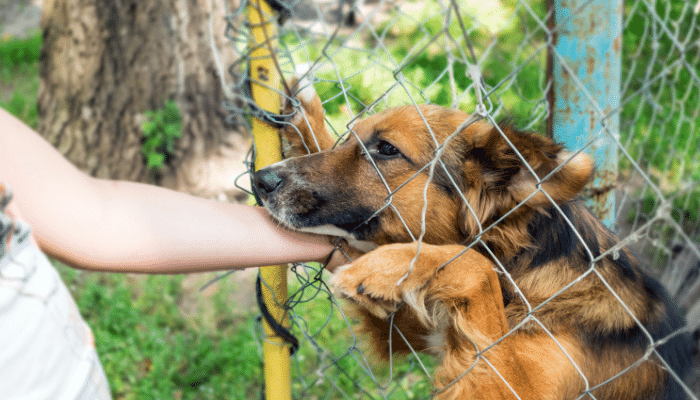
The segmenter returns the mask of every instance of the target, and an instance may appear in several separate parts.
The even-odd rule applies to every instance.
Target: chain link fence
[[[432,103],[469,112],[482,111],[488,120],[497,121],[507,117],[520,130],[546,133],[552,106],[549,96],[553,80],[547,57],[558,57],[551,43],[559,27],[551,22],[551,6],[544,1],[508,0],[465,2],[432,0],[400,1],[370,0],[301,0],[280,2],[280,30],[275,51],[278,69],[288,79],[301,69],[312,71],[309,75],[323,103],[329,130],[340,138],[351,134],[348,127],[356,120],[396,105]],[[623,243],[638,254],[646,269],[663,283],[688,317],[688,330],[695,332],[700,326],[700,131],[700,19],[690,1],[625,0],[621,42],[622,67],[619,106],[594,117],[603,120],[619,117],[619,135],[610,140],[618,153],[614,228]],[[434,390],[432,378],[437,361],[420,353],[379,363],[366,347],[354,321],[328,288],[328,274],[316,264],[296,264],[291,268],[290,296],[286,305],[294,334],[300,339],[299,350],[292,356],[293,398],[414,399],[429,398]],[[244,115],[262,116],[248,95],[249,30],[244,21],[245,3],[229,11],[227,36],[240,58],[228,68],[231,119],[245,126]],[[693,374],[685,384],[697,397],[700,375]],[[394,340],[402,340],[400,330],[394,330]],[[263,331],[259,331],[259,341],[265,340]],[[580,11],[590,5],[582,1]]]

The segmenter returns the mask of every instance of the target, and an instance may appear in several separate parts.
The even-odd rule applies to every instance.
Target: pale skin
[[[45,253],[75,268],[106,272],[173,274],[231,269],[308,261],[325,261],[333,249],[332,238],[288,231],[270,218],[264,208],[225,203],[200,198],[151,185],[93,178],[78,170],[38,134],[4,110],[0,109],[0,182],[12,191],[13,199],[8,210],[31,225],[35,240]],[[336,266],[350,261],[337,250],[329,266]]]

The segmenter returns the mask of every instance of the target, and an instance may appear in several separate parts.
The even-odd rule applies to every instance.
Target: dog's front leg
[[[430,307],[439,301],[442,307],[466,306],[467,299],[470,320],[479,326],[482,335],[497,338],[507,332],[507,322],[505,317],[499,281],[493,265],[489,260],[477,252],[458,245],[435,245],[421,244],[419,253],[417,243],[385,245],[363,256],[347,267],[340,269],[334,281],[334,285],[341,295],[352,300],[379,317],[384,318],[405,304],[413,309],[427,328],[436,328],[440,324]]]
[[[429,340],[442,356],[442,364],[435,373],[438,399],[557,399],[567,398],[559,389],[561,380],[570,376],[572,367],[560,349],[559,343],[546,334],[511,332],[506,319],[499,280],[494,264],[479,253],[458,245],[439,246],[422,244],[419,254],[415,243],[387,245],[365,255],[337,273],[334,283],[336,290],[377,317],[384,318],[400,308],[408,307],[428,332],[441,340]]]

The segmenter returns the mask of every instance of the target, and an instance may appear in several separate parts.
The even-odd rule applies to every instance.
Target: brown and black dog
[[[478,121],[465,125],[470,116],[462,111],[430,105],[396,107],[355,122],[348,140],[337,146],[325,127],[321,101],[309,85],[296,95],[301,105],[281,133],[288,143],[288,153],[299,155],[258,171],[254,178],[257,192],[274,218],[291,229],[344,236],[356,247],[377,248],[336,273],[334,287],[360,308],[364,325],[377,351],[388,356],[392,323],[406,336],[391,343],[392,352],[431,351],[442,358],[435,375],[437,399],[667,399],[686,398],[676,377],[683,376],[690,354],[690,342],[683,332],[684,320],[659,284],[642,271],[625,248],[615,249],[618,240],[575,198],[592,174],[593,164],[586,154],[571,154],[546,138]],[[438,153],[440,162],[430,164]]]

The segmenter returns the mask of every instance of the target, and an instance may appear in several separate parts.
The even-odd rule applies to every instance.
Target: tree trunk
[[[41,82],[39,97],[40,132],[72,162],[81,169],[96,177],[137,181],[151,181],[141,151],[143,135],[144,111],[162,109],[166,100],[175,100],[182,117],[182,137],[177,141],[173,155],[159,177],[164,185],[202,195],[212,195],[235,192],[232,173],[243,170],[241,159],[246,150],[247,139],[225,122],[226,113],[221,106],[224,96],[221,77],[214,61],[212,41],[219,52],[224,70],[233,60],[233,52],[224,36],[225,27],[223,1],[148,0],[45,0],[42,21],[44,40],[40,72]],[[236,158],[233,172],[229,171],[232,158]]]

